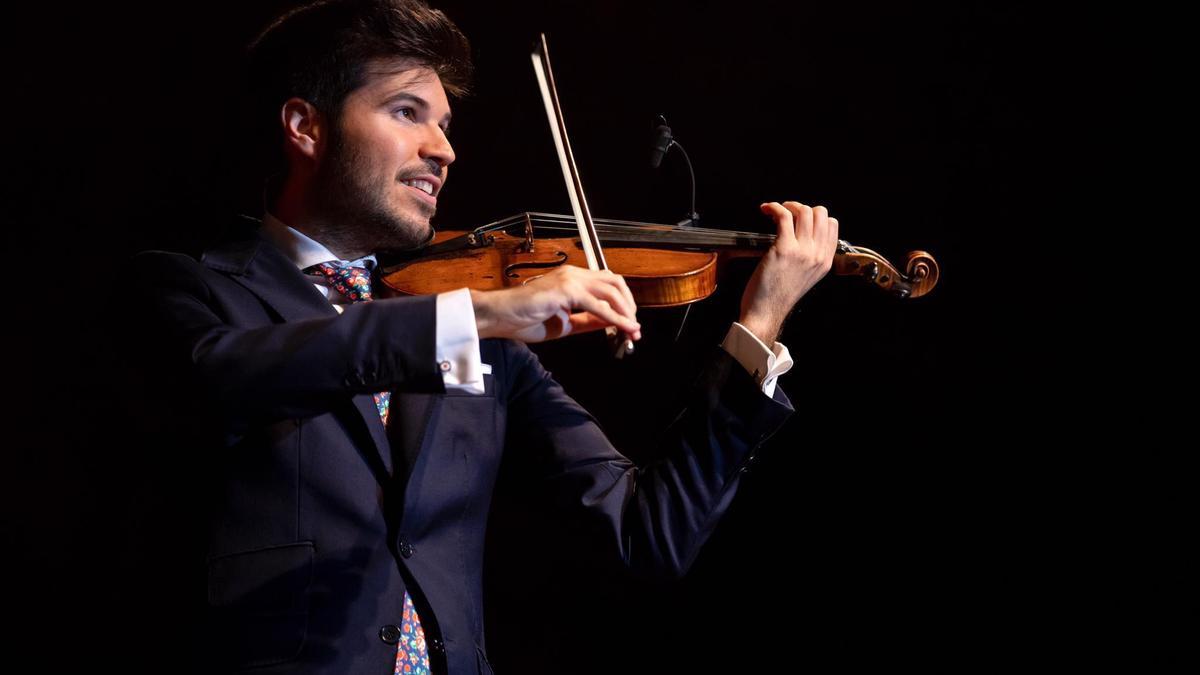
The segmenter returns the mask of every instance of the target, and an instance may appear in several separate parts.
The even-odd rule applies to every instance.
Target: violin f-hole
[[[544,269],[558,267],[566,263],[568,259],[567,254],[561,251],[555,251],[556,260],[537,262],[533,261],[508,264],[504,269],[504,274],[506,278],[515,279],[521,277],[515,270],[524,269]]]

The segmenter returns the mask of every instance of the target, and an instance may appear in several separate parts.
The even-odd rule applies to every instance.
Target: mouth
[[[431,205],[436,205],[437,201],[437,195],[441,186],[441,181],[438,177],[431,175],[422,175],[414,177],[399,180],[399,182],[407,188],[419,199]]]

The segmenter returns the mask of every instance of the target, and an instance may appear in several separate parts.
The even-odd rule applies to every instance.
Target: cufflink
[[[442,360],[438,365],[439,368],[443,373],[451,371],[452,366],[449,360]]]

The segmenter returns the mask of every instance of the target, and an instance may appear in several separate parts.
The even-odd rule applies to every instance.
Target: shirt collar
[[[262,228],[264,235],[282,251],[299,269],[305,269],[316,264],[335,261],[372,270],[377,263],[374,253],[352,261],[341,260],[320,243],[282,222],[270,212],[265,212]]]

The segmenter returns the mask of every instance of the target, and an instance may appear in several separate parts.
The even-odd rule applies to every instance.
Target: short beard
[[[340,250],[353,252],[360,257],[378,251],[415,249],[427,243],[432,238],[433,228],[429,222],[436,208],[421,206],[428,211],[424,221],[417,222],[401,217],[392,211],[387,200],[387,193],[395,179],[388,179],[384,185],[371,184],[373,177],[362,177],[356,170],[363,166],[359,152],[347,148],[337,122],[333,121],[327,155],[320,164],[314,177],[312,198],[316,213],[321,214],[320,225],[322,240],[336,245]]]

